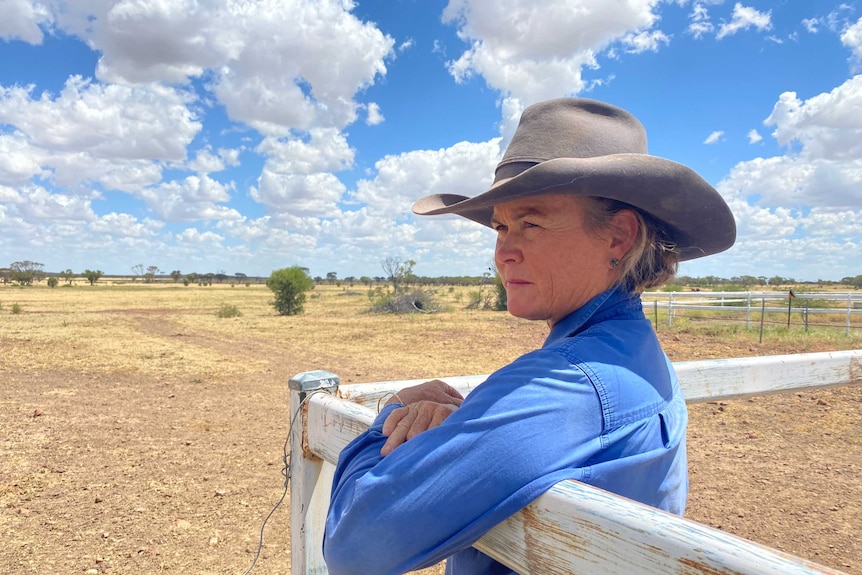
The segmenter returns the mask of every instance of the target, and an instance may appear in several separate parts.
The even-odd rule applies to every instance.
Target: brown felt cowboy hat
[[[413,206],[414,213],[422,215],[458,214],[490,227],[493,205],[536,195],[566,193],[607,198],[627,203],[651,215],[665,225],[669,239],[676,244],[681,260],[688,260],[723,251],[734,243],[736,235],[735,221],[728,206],[714,188],[690,168],[669,160],[648,154],[646,133],[642,124],[625,110],[595,100],[571,98],[562,98],[536,104],[527,108],[523,113],[518,127],[495,173],[495,181],[487,191],[472,198],[453,194],[435,194],[420,199]]]

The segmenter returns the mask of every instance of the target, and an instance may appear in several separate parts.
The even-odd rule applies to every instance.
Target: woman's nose
[[[509,233],[499,235],[495,247],[495,260],[498,262],[506,262],[510,263],[520,261],[523,256],[521,251],[520,244],[515,234]]]

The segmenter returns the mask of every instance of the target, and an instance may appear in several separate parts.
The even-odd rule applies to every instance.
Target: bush
[[[501,277],[498,272],[494,278],[494,282],[496,298],[494,305],[494,310],[499,311],[507,311],[507,293]]]
[[[57,287],[59,281],[57,277],[50,277],[47,279],[47,283],[48,287],[53,288]]]
[[[230,304],[222,304],[217,313],[217,317],[222,318],[229,318],[238,317],[242,315],[237,306]]]
[[[21,306],[17,303],[16,303],[12,305],[11,309],[11,313],[14,314],[20,314],[22,310]]]
[[[303,312],[303,308],[306,298],[305,292],[314,288],[313,280],[301,266],[291,266],[293,267],[279,269],[272,272],[266,283],[267,287],[275,293],[275,299],[272,303],[279,315],[295,315]]]
[[[418,312],[427,313],[433,313],[438,311],[438,307],[432,295],[428,290],[418,289],[408,292],[401,292],[397,294],[388,291],[384,291],[378,287],[373,290],[369,290],[368,294],[372,304],[372,311],[376,313],[414,313]]]

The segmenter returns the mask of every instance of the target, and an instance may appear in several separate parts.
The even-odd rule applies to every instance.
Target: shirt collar
[[[552,328],[543,346],[547,347],[566,337],[572,336],[609,316],[608,312],[622,303],[629,303],[627,307],[635,307],[642,315],[642,305],[637,295],[629,293],[617,285],[599,294],[582,306],[565,317]],[[610,315],[617,313],[622,310],[616,309]]]

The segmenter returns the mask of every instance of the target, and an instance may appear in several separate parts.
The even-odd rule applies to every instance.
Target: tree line
[[[479,287],[493,284],[496,273],[492,268],[478,276],[418,276],[413,271],[416,261],[389,257],[380,263],[384,275],[370,276],[341,276],[335,271],[311,278],[308,268],[298,267],[317,285],[345,285],[352,287],[361,284],[367,288],[389,283],[397,293],[401,286],[413,286],[432,287],[446,285],[469,287]],[[798,281],[794,278],[775,275],[771,277],[745,275],[728,278],[710,275],[702,277],[678,276],[669,283],[673,285],[700,288],[717,288],[723,286],[733,286],[748,289],[794,285],[815,285],[819,287],[843,285],[862,290],[862,274],[847,276],[839,280]],[[106,275],[99,269],[87,269],[77,274],[70,269],[57,272],[45,272],[43,263],[27,260],[12,262],[7,268],[0,268],[0,280],[3,284],[32,285],[47,279],[49,286],[56,287],[61,281],[71,285],[77,278],[86,279],[91,286]],[[163,273],[156,265],[137,264],[132,267],[130,276],[133,282],[140,281],[147,283],[170,281],[177,283],[207,285],[224,283],[228,281],[238,283],[264,283],[268,278],[252,276],[239,272],[230,274],[223,270],[203,273],[196,272],[184,273],[179,270]]]

